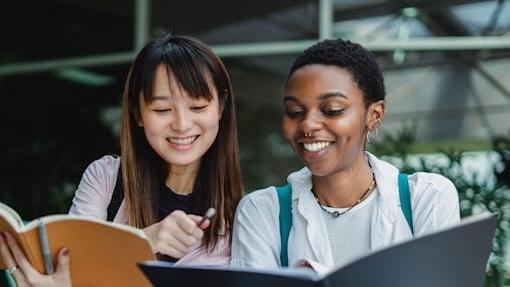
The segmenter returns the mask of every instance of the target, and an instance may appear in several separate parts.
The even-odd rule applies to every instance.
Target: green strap
[[[5,283],[7,287],[16,287],[17,285],[12,275],[7,272],[9,271],[4,270],[4,275]]]
[[[399,173],[398,181],[399,191],[400,202],[400,206],[413,235],[414,233],[413,223],[412,216],[412,210],[410,198],[410,192],[409,188],[408,175],[404,173]]]
[[[288,243],[288,239],[290,231],[292,224],[292,217],[291,190],[290,183],[284,186],[276,187],[278,198],[280,210],[279,214],[280,234],[281,243],[280,258],[280,263],[282,267],[288,267],[288,249],[287,251]]]

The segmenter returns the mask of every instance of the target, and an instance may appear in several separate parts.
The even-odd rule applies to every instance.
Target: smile
[[[307,143],[302,143],[304,149],[311,152],[317,152],[322,150],[328,147],[331,143],[326,141],[319,141],[315,142]]]
[[[194,142],[198,137],[199,136],[190,136],[192,137],[180,138],[168,138],[169,142],[173,143],[171,144],[184,145],[188,145]]]

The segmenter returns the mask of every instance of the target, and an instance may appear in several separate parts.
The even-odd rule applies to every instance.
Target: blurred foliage
[[[282,116],[282,107],[269,103],[259,103],[255,105],[245,98],[237,99],[237,110],[243,112],[238,114],[239,135],[242,173],[245,192],[249,192],[255,189],[273,185],[284,184],[289,173],[303,167],[301,162],[278,129],[280,125]]]
[[[59,84],[53,75],[42,74],[19,77],[0,77],[0,92],[4,97],[4,104],[0,105],[0,119],[5,124],[0,135],[0,149],[1,153],[0,168],[0,201],[12,207],[26,220],[49,214],[66,213],[69,209],[73,195],[82,173],[89,163],[107,153],[115,153],[117,140],[109,127],[102,122],[101,115],[104,107],[118,106],[121,87],[120,81],[106,89],[114,96],[110,97],[98,96],[99,91],[104,92],[105,87],[74,86],[76,94],[69,94],[68,84]],[[39,87],[40,93],[34,94],[32,89],[27,89],[27,85]]]
[[[510,283],[507,272],[506,259],[506,252],[510,215],[510,137],[498,137],[493,140],[493,151],[499,155],[499,162],[494,168],[492,178],[486,178],[481,174],[475,174],[467,177],[462,168],[462,163],[469,155],[464,151],[448,147],[439,148],[436,152],[447,160],[442,162],[427,160],[425,156],[419,158],[418,163],[410,159],[412,146],[415,141],[414,128],[404,128],[402,132],[396,135],[386,135],[379,141],[372,143],[370,149],[373,153],[395,164],[403,171],[409,173],[420,171],[431,172],[441,174],[450,179],[457,188],[459,196],[461,218],[484,211],[499,212],[500,216],[500,222],[495,235],[492,252],[489,258],[485,287],[504,286]]]

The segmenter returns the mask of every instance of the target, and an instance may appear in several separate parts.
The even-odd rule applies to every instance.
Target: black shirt
[[[190,213],[191,209],[192,198],[192,194],[188,195],[180,195],[176,193],[164,184],[159,190],[158,199],[158,219],[162,220],[175,210],[181,210],[186,213]]]
[[[180,195],[176,193],[164,184],[162,186],[159,190],[158,199],[158,217],[159,221],[163,220],[166,217],[171,213],[176,210],[181,210],[186,213],[190,213],[191,209],[192,199],[192,194],[188,195]],[[158,259],[171,262],[175,262],[179,259],[166,255],[158,254]]]

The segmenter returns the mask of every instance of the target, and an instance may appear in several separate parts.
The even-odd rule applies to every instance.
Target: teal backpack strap
[[[287,251],[288,243],[288,239],[290,231],[292,224],[292,219],[291,192],[291,188],[290,183],[284,186],[276,187],[278,198],[280,210],[279,214],[280,234],[281,243],[280,258],[280,262],[282,267],[288,267],[288,249]]]
[[[0,286],[12,287],[16,287],[17,286],[15,281],[11,274],[6,270],[1,270],[2,275],[0,281]],[[2,283],[3,281],[3,285]]]
[[[400,203],[402,211],[410,228],[412,233],[414,234],[414,230],[412,216],[412,210],[410,196],[409,184],[408,179],[408,175],[404,173],[399,173],[398,180]]]

